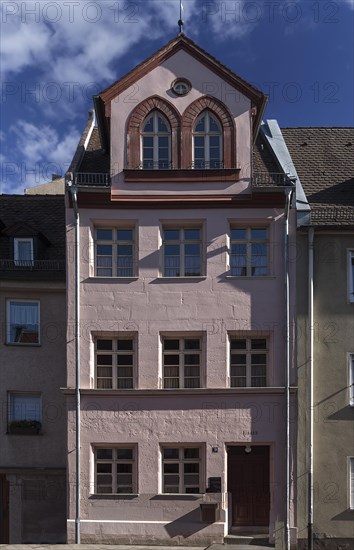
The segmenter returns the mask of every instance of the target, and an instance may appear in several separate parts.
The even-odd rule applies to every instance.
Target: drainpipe
[[[75,543],[80,545],[80,496],[81,492],[80,477],[81,464],[80,441],[81,408],[80,403],[80,317],[80,289],[79,285],[80,269],[80,232],[79,234],[80,224],[77,197],[77,187],[73,187],[72,182],[70,188],[75,218],[75,357],[76,359],[75,363],[76,383],[75,393],[76,399],[76,505],[75,528]]]
[[[313,289],[314,267],[314,228],[310,226],[308,234],[308,375],[307,379],[308,389],[308,473],[308,550],[313,550],[313,414],[313,362],[314,339],[313,322],[314,318],[313,311]]]
[[[285,359],[286,367],[285,374],[285,390],[286,412],[286,516],[284,537],[286,550],[290,550],[290,349],[289,345],[290,337],[289,287],[289,213],[293,189],[289,187],[285,188],[286,202],[284,216],[284,266],[285,278],[284,282],[285,300],[285,318],[286,328]]]

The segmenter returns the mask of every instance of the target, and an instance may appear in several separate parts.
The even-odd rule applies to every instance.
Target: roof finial
[[[178,22],[179,30],[179,34],[183,34],[183,25],[184,23],[182,19],[182,15],[183,7],[182,0],[180,0],[180,17]]]

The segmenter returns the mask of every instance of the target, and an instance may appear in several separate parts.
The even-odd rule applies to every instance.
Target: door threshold
[[[269,535],[269,527],[265,526],[232,526],[231,529],[229,533],[230,535],[237,534],[242,536],[263,535],[261,536],[268,535]]]

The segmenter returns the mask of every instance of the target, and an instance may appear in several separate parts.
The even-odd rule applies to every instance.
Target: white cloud
[[[344,3],[354,10],[354,0],[343,0]]]
[[[73,127],[69,128],[64,135],[60,135],[56,129],[46,124],[37,125],[23,120],[19,120],[10,128],[10,132],[14,138],[14,146],[12,150],[0,158],[3,186],[1,193],[22,193],[23,189],[49,181],[52,173],[64,174],[70,163],[80,138],[79,132]],[[12,159],[21,159],[20,161]]]

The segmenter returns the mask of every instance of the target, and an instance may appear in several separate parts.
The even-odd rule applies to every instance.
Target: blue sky
[[[102,90],[178,34],[179,0],[87,0],[29,1],[1,0],[1,116],[0,141],[1,193],[22,193],[24,188],[51,180],[51,173],[65,174],[87,119],[88,109],[92,107],[92,96]],[[265,118],[276,118],[281,126],[350,126],[354,124],[353,104],[354,90],[353,34],[354,0],[236,0],[232,1],[184,0],[184,33],[239,75],[263,90],[269,97]]]

